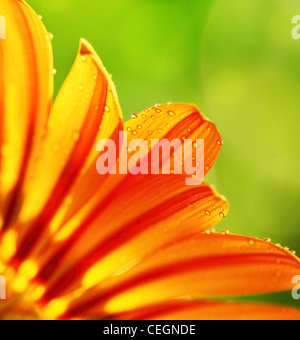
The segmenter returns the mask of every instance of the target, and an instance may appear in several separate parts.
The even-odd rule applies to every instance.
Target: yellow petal
[[[0,42],[0,172],[0,210],[3,217],[3,224],[7,226],[15,218],[22,196],[21,186],[26,176],[32,156],[36,154],[37,148],[43,134],[46,120],[49,114],[53,90],[53,71],[52,50],[50,40],[50,36],[45,29],[40,19],[36,14],[24,1],[8,0],[2,0],[0,4],[0,14],[5,17],[7,26],[7,39]]]
[[[40,237],[44,231],[48,236],[48,224],[59,209],[64,209],[63,203],[72,200],[73,192],[79,194],[82,178],[101,180],[101,176],[97,174],[95,167],[97,157],[96,146],[98,139],[112,137],[122,129],[122,115],[114,85],[109,75],[91,46],[86,41],[81,40],[80,48],[73,67],[56,100],[49,119],[46,133],[30,177],[25,184],[24,192],[25,196],[19,219],[19,223],[15,230],[19,231],[18,250],[17,258],[23,258],[36,246],[42,246],[47,237]],[[84,188],[87,194],[95,190],[95,184]]]
[[[126,320],[300,320],[300,310],[288,307],[269,304],[257,303],[218,302],[194,301],[171,301],[158,305],[151,305],[142,309],[134,310],[123,314],[112,316],[113,319]],[[93,318],[97,318],[96,314]]]
[[[97,289],[92,290],[69,306],[68,315],[92,315],[96,313],[113,314],[131,310],[155,303],[161,303],[171,299],[185,297],[194,298],[223,298],[261,294],[289,290],[293,288],[292,278],[299,273],[300,265],[299,259],[290,252],[271,243],[241,236],[229,234],[225,233],[205,234],[183,238],[182,240],[159,249],[146,259],[115,278],[110,278]]]

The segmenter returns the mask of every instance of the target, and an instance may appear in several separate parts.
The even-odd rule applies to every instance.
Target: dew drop
[[[57,72],[57,71],[54,67],[53,69],[49,71],[49,75],[51,76],[55,76]]]
[[[212,214],[207,210],[206,209],[205,213],[208,217],[209,216]]]
[[[139,133],[137,131],[133,130],[132,133],[133,135],[137,135]]]
[[[175,112],[171,111],[168,111],[168,115],[172,117],[175,116]]]
[[[229,234],[229,231],[227,230],[225,230],[220,233],[222,234],[220,235],[225,236]]]
[[[138,113],[136,112],[132,114],[132,118],[135,119],[137,119],[138,115]]]
[[[218,139],[216,143],[218,146],[222,146],[223,143],[219,140]]]
[[[254,246],[255,244],[255,240],[251,239],[252,240],[248,240],[250,241],[248,242],[250,246]]]
[[[105,112],[110,112],[110,110],[109,106],[106,105],[105,108]]]
[[[220,212],[219,215],[222,219],[226,217],[225,216],[223,212]]]
[[[53,39],[53,34],[49,32],[46,34],[46,39],[50,41],[54,40]]]
[[[87,57],[85,55],[81,55],[81,59],[84,63],[85,62],[87,61]]]
[[[142,126],[141,125],[137,125],[137,126],[138,129],[142,129]]]

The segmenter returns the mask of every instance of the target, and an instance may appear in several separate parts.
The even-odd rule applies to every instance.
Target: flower
[[[169,138],[205,139],[205,172],[210,171],[220,151],[221,137],[215,125],[200,114],[196,106],[184,104],[157,105],[145,110],[123,125],[122,114],[114,84],[99,58],[88,42],[81,40],[78,56],[52,108],[54,67],[52,63],[51,34],[46,31],[40,19],[24,1],[1,0],[0,13],[7,19],[7,39],[0,42],[0,144],[1,148],[0,177],[0,272],[7,282],[7,300],[0,302],[0,319],[92,319],[227,318],[299,318],[300,311],[278,306],[217,301],[221,298],[288,290],[293,288],[292,277],[300,273],[299,259],[291,252],[270,242],[226,233],[215,233],[210,229],[228,213],[228,202],[206,183],[193,187],[187,186],[182,175],[136,175],[98,175],[95,168],[97,158],[96,145],[98,140],[105,138],[117,140],[120,131],[127,130],[131,139]]]

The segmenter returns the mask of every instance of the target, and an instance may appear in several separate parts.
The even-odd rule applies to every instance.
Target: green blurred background
[[[53,41],[56,75],[55,80],[56,94],[72,64],[78,48],[79,38],[84,37],[92,43],[115,81],[125,119],[129,119],[132,113],[159,102],[192,102],[197,104],[203,113],[217,124],[224,140],[223,150],[207,181],[216,184],[218,190],[228,198],[231,205],[230,215],[216,228],[261,238],[270,237],[273,242],[282,244],[300,252],[300,180],[299,176],[300,160],[299,142],[300,104],[300,40],[292,40],[292,17],[300,14],[300,0],[292,0],[130,0],[99,1],[91,0],[79,1],[63,0],[28,0],[32,7],[41,15],[47,28],[55,36]],[[289,293],[264,298],[294,304]]]

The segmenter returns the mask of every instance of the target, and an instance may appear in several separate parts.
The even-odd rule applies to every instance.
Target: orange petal
[[[228,203],[206,184],[196,187],[186,186],[183,178],[178,176],[146,175],[144,176],[132,176],[124,182],[122,188],[97,208],[98,217],[93,220],[93,216],[80,223],[78,228],[70,232],[67,226],[61,230],[51,242],[34,257],[34,261],[38,262],[40,268],[39,279],[46,283],[48,288],[44,299],[48,300],[80,287],[85,289],[101,283],[106,278],[148,257],[159,248],[184,236],[200,232],[211,227],[222,219],[228,211]],[[74,271],[78,272],[76,276],[69,274]]]
[[[135,185],[132,181],[131,176],[101,176],[96,173],[93,165],[89,170],[81,179],[76,187],[69,195],[72,199],[72,203],[65,204],[51,223],[51,229],[56,231],[60,230],[64,233],[66,226],[70,230],[74,230],[86,219],[91,218],[96,219],[100,212],[99,206],[101,207],[107,199],[112,200],[115,196],[115,192],[120,192],[124,186],[129,190]],[[156,113],[157,109],[150,115],[157,118],[150,118],[156,122],[148,125],[153,127],[157,125],[165,126],[164,135],[154,131],[150,137],[145,123],[144,126],[138,125],[139,135],[136,136],[132,133],[128,133],[128,144],[135,137],[145,138],[147,142],[151,138],[167,138],[171,139],[181,137],[183,132],[186,132],[186,136],[190,138],[204,138],[207,149],[205,155],[210,169],[220,150],[220,146],[218,142],[221,138],[214,124],[204,119],[195,106],[184,104],[160,105],[160,114]],[[139,118],[135,118],[126,123],[127,128],[134,132],[129,126],[131,124],[136,124]],[[139,115],[143,119],[147,116],[142,113]],[[127,180],[132,186],[122,183]],[[155,185],[156,179],[153,179],[151,185]],[[145,111],[150,113],[153,108],[150,108]],[[98,190],[100,184],[101,182],[101,190]]]
[[[17,212],[22,196],[21,185],[30,166],[30,161],[36,153],[38,144],[43,134],[46,120],[49,114],[53,91],[53,63],[52,59],[51,36],[47,32],[38,16],[23,0],[1,0],[0,7],[0,14],[6,18],[7,40],[1,40],[0,49],[0,171],[0,209],[3,220],[0,224],[9,225]]]
[[[105,314],[117,313],[142,307],[147,305],[185,296],[193,298],[219,298],[268,293],[293,289],[292,278],[299,273],[300,267],[299,259],[290,252],[268,242],[235,235],[229,235],[225,233],[203,234],[192,237],[187,237],[173,244],[159,249],[148,258],[122,273],[117,274],[103,282],[98,290],[93,290],[82,297],[68,309],[68,315],[92,315],[101,311]]]
[[[95,167],[97,155],[96,146],[98,140],[104,138],[115,138],[122,126],[122,115],[113,83],[109,75],[91,46],[86,41],[81,40],[80,48],[73,67],[56,100],[49,119],[46,133],[41,146],[39,156],[32,171],[31,176],[24,187],[25,197],[19,219],[19,223],[15,230],[19,231],[18,250],[17,258],[24,258],[32,249],[34,245],[43,246],[43,241],[48,239],[49,232],[48,223],[59,208],[65,209],[62,203],[70,204],[74,192],[78,192],[83,176],[100,183],[102,179],[97,173]],[[85,186],[85,192],[93,192],[97,189],[97,185]],[[87,177],[86,173],[92,175]]]
[[[170,141],[175,139],[179,139],[182,141],[189,139],[193,140],[200,139],[204,139],[204,157],[205,175],[210,170],[217,158],[221,149],[222,144],[222,140],[219,132],[214,124],[200,113],[199,109],[195,105],[189,104],[181,104],[177,104],[157,105],[153,107],[149,108],[138,114],[137,114],[125,124],[125,128],[129,135],[129,141],[136,138],[144,139],[150,141],[153,139],[166,139]]]
[[[128,320],[300,320],[300,310],[287,307],[274,305],[270,304],[254,303],[220,302],[210,302],[202,301],[198,302],[192,301],[173,301],[167,303],[151,306],[137,310],[134,310],[123,314],[112,316],[111,319]]]

